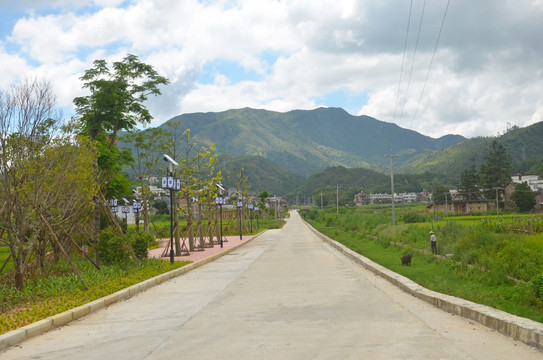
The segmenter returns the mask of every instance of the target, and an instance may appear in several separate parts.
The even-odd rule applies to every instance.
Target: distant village
[[[464,214],[488,211],[496,209],[496,199],[484,199],[468,201],[461,196],[456,189],[449,190],[451,202],[445,200],[441,201],[433,201],[432,194],[428,192],[412,193],[402,193],[394,194],[394,200],[395,204],[413,203],[417,202],[428,203],[428,210],[446,213],[459,213]],[[511,204],[511,196],[517,184],[526,183],[534,193],[536,197],[536,204],[534,208],[535,212],[543,212],[543,180],[539,180],[538,175],[519,175],[511,176],[511,182],[505,189],[505,199],[499,199],[507,204]],[[387,193],[369,194],[361,192],[354,196],[354,203],[358,206],[362,206],[372,204],[379,204],[392,203],[392,195]]]
[[[433,201],[432,193],[425,191],[417,193],[413,192],[407,193],[394,193],[394,204],[421,203],[427,203],[428,210],[434,212],[467,214],[496,210],[496,199],[484,199],[468,201],[461,196],[456,189],[449,190],[451,201]],[[515,189],[515,185],[522,183],[527,183],[536,196],[536,204],[533,211],[543,213],[543,180],[539,180],[537,175],[528,175],[516,175],[511,177],[512,182],[505,188],[505,199],[501,198],[500,202],[505,201],[506,205],[511,203],[511,195]],[[364,206],[374,204],[390,204],[392,201],[392,195],[388,193],[374,193],[370,194],[361,192],[354,195],[353,203],[357,206]],[[278,196],[272,196],[265,199],[267,208],[284,208],[288,206],[286,200]],[[168,191],[158,186],[150,185],[149,190],[155,200],[160,200],[168,196]],[[236,209],[235,205],[229,203],[230,196],[236,193],[236,189],[228,189],[225,195],[227,202],[224,209]],[[135,223],[135,215],[133,211],[123,213],[129,225]],[[248,199],[255,204],[260,200],[257,195],[251,194]],[[135,192],[136,199],[141,193],[141,188],[138,187]],[[149,183],[158,183],[158,179],[150,178]],[[186,201],[181,198],[180,205],[186,205]],[[132,204],[124,204],[128,207]],[[192,211],[197,212],[196,207]]]

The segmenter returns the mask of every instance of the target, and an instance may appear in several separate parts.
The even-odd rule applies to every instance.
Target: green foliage
[[[153,206],[156,210],[156,214],[163,215],[168,215],[169,217],[169,206],[166,200],[158,200],[153,203]]]
[[[405,223],[420,223],[424,222],[428,220],[428,217],[418,213],[410,212],[412,213],[408,213],[402,216],[402,221]]]
[[[5,277],[0,277],[0,334],[10,331],[95,300],[116,292],[122,289],[158,275],[186,265],[187,261],[177,261],[172,265],[167,261],[156,259],[149,259],[139,264],[131,263],[120,265],[103,265],[99,271],[87,261],[76,257],[72,259],[89,287],[89,291],[84,290],[83,286],[77,277],[72,274],[70,265],[63,259],[53,266],[47,269],[48,276],[44,277],[38,272],[29,275],[24,291],[17,290]]]
[[[137,258],[141,260],[144,260],[148,258],[148,253],[149,247],[156,241],[151,233],[141,232],[133,232],[131,235],[131,245]]]
[[[531,190],[530,186],[526,183],[516,184],[514,191],[511,196],[511,198],[515,203],[518,208],[520,212],[527,212],[532,210],[536,203],[535,194]]]
[[[353,116],[341,109],[333,108],[323,108],[307,111],[294,111],[282,113],[245,108],[216,113],[183,114],[169,121],[181,121],[191,130],[195,140],[199,143],[208,146],[213,143],[224,153],[234,156],[260,156],[280,166],[289,172],[305,176],[311,175],[327,166],[340,165],[347,167],[368,167],[372,164],[388,166],[387,159],[382,155],[388,152],[407,149],[398,160],[398,164],[404,164],[414,160],[429,150],[439,150],[465,139],[459,136],[449,136],[438,139],[430,138],[366,116]],[[260,188],[271,190],[270,186]]]
[[[114,228],[108,227],[100,232],[100,236],[97,248],[99,252],[100,259],[103,263],[108,265],[115,264],[125,264],[129,262],[131,254],[130,247],[131,245],[129,239],[125,236],[117,233]]]
[[[475,159],[472,159],[472,164],[470,168],[464,170],[461,175],[460,182],[458,186],[459,195],[466,201],[470,201],[477,200],[481,198],[481,194],[478,186],[480,182],[480,177],[475,165]]]
[[[543,273],[542,273],[535,276],[531,279],[530,284],[531,288],[538,298],[543,299]]]
[[[508,155],[504,146],[494,140],[490,146],[490,151],[489,155],[485,157],[486,162],[480,166],[481,186],[485,189],[487,189],[486,196],[489,199],[495,198],[495,193],[494,188],[499,188],[499,192],[502,193],[504,189],[511,181],[512,158]]]

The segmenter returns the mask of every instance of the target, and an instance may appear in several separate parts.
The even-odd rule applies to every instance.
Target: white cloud
[[[543,77],[541,63],[543,44],[535,34],[543,34],[543,6],[541,0],[521,0],[511,3],[486,0],[477,1],[457,0],[451,2],[435,59],[422,97],[419,101],[447,0],[427,2],[407,99],[405,95],[422,2],[415,0],[399,96],[397,100],[409,2],[355,1],[262,0],[214,1],[180,0],[141,0],[47,1],[23,0],[10,3],[23,14],[14,27],[0,37],[0,90],[18,79],[34,75],[47,77],[53,83],[62,106],[69,106],[73,97],[83,94],[79,77],[99,58],[117,62],[127,53],[134,53],[171,80],[171,84],[163,88],[161,97],[150,99],[149,104],[157,124],[183,112],[216,111],[247,106],[280,111],[315,108],[329,94],[346,89],[356,94],[368,93],[368,102],[360,104],[358,113],[376,117],[436,137],[448,133],[459,133],[466,136],[491,135],[504,130],[507,124],[524,126],[542,119]],[[216,61],[237,64],[253,77],[245,79],[240,74],[224,72],[206,74],[206,65]],[[215,78],[213,84],[201,79]]]

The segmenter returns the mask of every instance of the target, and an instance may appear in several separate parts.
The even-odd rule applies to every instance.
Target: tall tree
[[[485,188],[485,197],[488,199],[492,199],[498,196],[498,203],[505,190],[505,188],[511,181],[512,158],[507,153],[505,148],[495,140],[491,143],[489,155],[485,157],[486,163],[480,166],[481,185],[484,190]]]
[[[478,171],[475,165],[475,160],[476,159],[472,158],[472,163],[471,167],[464,170],[461,175],[460,183],[458,186],[459,195],[466,201],[470,201],[477,200],[481,198],[481,194],[479,190],[479,186],[480,180]]]
[[[203,211],[203,207],[206,203],[210,207],[212,200],[214,200],[216,192],[216,184],[222,180],[222,175],[220,171],[216,171],[218,161],[214,144],[211,144],[210,148],[203,147],[198,151],[194,161],[193,181],[195,182],[195,189],[198,211],[198,233],[200,240],[200,246],[204,247]]]
[[[187,235],[189,242],[189,251],[194,251],[194,233],[193,224],[194,220],[192,202],[193,197],[198,196],[197,191],[196,184],[194,181],[194,170],[195,172],[194,163],[197,158],[196,143],[191,141],[190,133],[190,129],[186,129],[183,134],[185,138],[184,141],[185,148],[180,160],[181,172],[181,187],[180,196],[184,198],[186,202],[184,209],[187,220]]]
[[[102,192],[106,192],[110,180],[120,173],[114,165],[123,157],[119,155],[115,145],[118,132],[124,130],[133,130],[138,123],[145,124],[151,122],[152,116],[144,104],[149,95],[160,95],[160,86],[168,83],[167,79],[161,76],[149,65],[142,62],[134,55],[128,54],[122,61],[113,63],[112,69],[109,68],[105,60],[96,60],[93,67],[85,72],[81,79],[84,83],[83,87],[90,91],[90,95],[75,98],[74,103],[80,125],[84,134],[89,136],[91,140],[100,142],[100,155],[94,166],[97,174],[96,181],[102,188]],[[94,241],[97,243],[100,229],[100,196],[95,196],[94,229]],[[107,159],[113,161],[101,161]]]

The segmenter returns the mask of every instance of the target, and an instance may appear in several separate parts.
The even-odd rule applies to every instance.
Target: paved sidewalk
[[[239,235],[234,236],[225,236],[226,241],[223,240],[223,248],[219,245],[215,245],[212,247],[207,247],[202,251],[194,251],[189,253],[189,255],[175,256],[175,260],[188,261],[196,262],[204,259],[221,252],[229,249],[239,244],[247,241],[253,238],[256,235],[243,235],[241,241]],[[149,250],[149,257],[155,258],[159,258],[164,252],[164,245],[169,249],[170,247],[170,239],[163,239],[158,241],[161,243],[161,247],[156,249]],[[164,259],[169,259],[169,251],[168,249],[166,257],[161,257]],[[195,242],[199,241],[199,238],[195,238]],[[188,246],[188,240],[187,242],[187,248]]]

